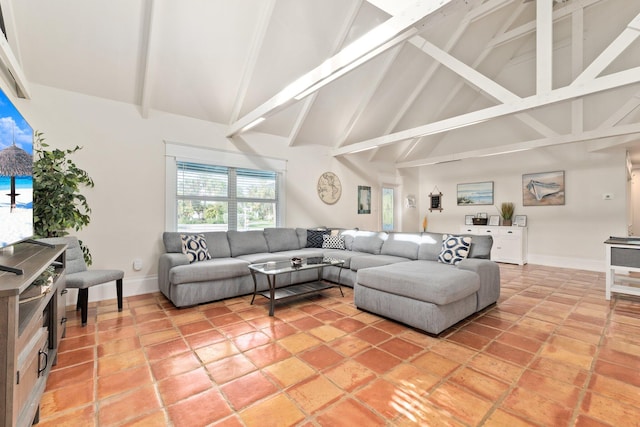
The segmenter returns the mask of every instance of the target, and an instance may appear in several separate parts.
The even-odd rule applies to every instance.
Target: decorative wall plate
[[[317,185],[317,193],[321,200],[327,204],[334,204],[340,199],[342,190],[341,183],[337,175],[332,172],[325,172],[319,177]]]

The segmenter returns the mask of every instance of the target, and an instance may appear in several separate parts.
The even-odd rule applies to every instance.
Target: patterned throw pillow
[[[338,249],[345,250],[345,243],[344,238],[340,235],[323,235],[323,241],[322,248],[327,249]]]
[[[306,247],[311,248],[322,248],[323,242],[323,236],[330,234],[330,230],[317,230],[307,229],[307,243]]]
[[[205,238],[203,234],[188,234],[190,235],[181,234],[182,246],[182,252],[188,256],[190,263],[211,259],[208,248]]]
[[[444,233],[443,238],[442,248],[438,258],[438,262],[456,265],[461,261],[466,258],[469,252],[471,244],[471,237],[467,236],[460,236],[445,234]]]

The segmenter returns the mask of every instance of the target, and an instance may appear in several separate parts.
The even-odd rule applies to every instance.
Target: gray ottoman
[[[358,270],[354,292],[354,303],[359,308],[389,318],[436,335],[477,311],[477,293],[480,287],[480,277],[475,272],[432,261],[410,261]]]

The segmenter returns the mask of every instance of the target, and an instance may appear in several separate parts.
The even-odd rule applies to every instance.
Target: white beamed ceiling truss
[[[393,32],[389,37],[405,33],[390,44],[385,44],[389,39],[370,42],[364,50],[379,54],[400,43],[410,43],[422,52],[437,61],[425,74],[424,78],[393,120],[384,135],[346,145],[349,132],[362,113],[377,87],[373,85],[370,92],[363,95],[363,100],[350,120],[344,136],[337,141],[332,152],[333,156],[343,156],[403,143],[410,143],[396,162],[397,167],[404,168],[514,152],[567,143],[599,140],[640,134],[640,123],[617,126],[620,121],[640,105],[638,94],[631,96],[621,109],[603,121],[597,129],[586,131],[580,127],[573,126],[569,133],[561,134],[526,112],[549,105],[579,99],[592,94],[627,86],[640,82],[640,66],[601,77],[602,72],[640,36],[640,14],[636,15],[613,42],[567,86],[553,89],[553,22],[568,18],[572,18],[574,26],[580,25],[585,8],[595,4],[598,0],[576,1],[553,13],[553,2],[536,1],[536,20],[526,23],[515,29],[507,30],[508,26],[523,12],[525,5],[519,6],[501,30],[480,54],[471,67],[448,53],[456,44],[470,23],[511,3],[509,0],[490,0],[481,5],[471,9],[442,49],[421,36],[412,34],[406,25],[391,25]],[[445,66],[478,90],[481,95],[499,103],[493,106],[394,132],[403,112],[409,109],[418,93],[422,91],[439,66]],[[538,133],[542,138],[506,143],[498,146],[457,152],[407,161],[403,161],[424,136],[440,134],[511,115]],[[536,36],[536,93],[526,97],[519,96],[473,68],[482,62],[491,48],[534,32]],[[286,103],[293,101],[289,87],[230,126],[229,137],[258,118],[268,116]],[[404,14],[412,15],[416,21],[429,15],[415,17],[417,3],[409,1],[387,0],[367,0],[391,16],[386,25]],[[346,55],[347,49],[342,49],[326,62],[333,66],[319,73],[325,63],[299,79],[301,86],[308,87],[321,82],[333,73],[339,72],[344,66],[344,62],[336,60]],[[572,51],[581,51],[582,31],[573,31]],[[626,142],[628,139],[616,138],[605,144],[593,145],[594,149],[600,149]],[[315,97],[310,97],[296,120],[298,128]],[[574,55],[572,69],[581,68],[581,55]],[[390,66],[389,62],[381,70],[378,80],[382,79]],[[365,55],[361,52],[348,58],[352,62]],[[453,95],[440,108],[439,113],[454,99]],[[455,95],[462,87],[461,83],[451,92]],[[430,14],[436,11],[425,8]],[[389,61],[396,59],[397,53]]]
[[[30,83],[136,104],[143,119],[162,111],[227,125],[226,137],[240,145],[246,132],[259,132],[283,136],[291,147],[323,144],[334,157],[359,156],[373,162],[390,162],[400,169],[570,143],[582,143],[594,151],[622,146],[640,154],[640,1],[636,0],[295,0],[176,0],[68,0],[64,2],[0,0],[8,41],[0,40],[1,73],[21,97],[31,97]]]

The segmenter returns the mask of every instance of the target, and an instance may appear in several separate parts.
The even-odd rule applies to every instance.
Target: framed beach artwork
[[[493,205],[493,181],[487,182],[457,184],[457,205],[461,206],[472,205]]]
[[[565,182],[564,171],[554,171],[552,172],[547,172],[527,174],[523,174],[522,179],[523,206],[540,206],[565,205]]]
[[[371,187],[367,186],[358,186],[358,214],[371,214]]]

